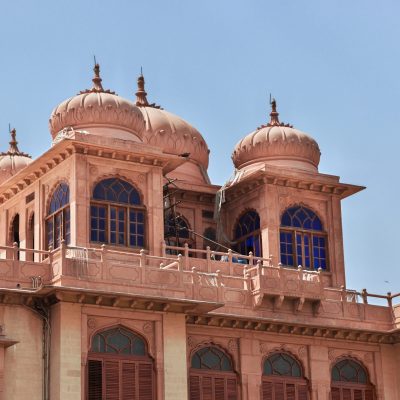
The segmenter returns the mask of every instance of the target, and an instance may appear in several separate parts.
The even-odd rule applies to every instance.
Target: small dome
[[[173,114],[162,109],[158,105],[148,103],[144,86],[145,81],[143,75],[140,75],[138,79],[138,90],[136,94],[137,98],[136,104],[140,109],[144,118],[146,126],[142,137],[144,142],[159,147],[166,153],[183,156],[189,161],[193,161],[199,165],[205,172],[208,168],[209,156],[209,149],[204,139],[198,130],[181,118]]]
[[[100,72],[100,68],[97,63],[94,68],[95,75],[93,79],[93,88],[81,92],[77,95],[64,101],[53,110],[49,122],[51,134],[54,140],[63,129],[71,127],[77,129],[81,128],[88,129],[90,133],[96,133],[107,136],[129,140],[141,141],[142,132],[145,126],[142,115],[138,107],[132,102],[119,96],[109,90],[104,90],[101,83]],[[111,128],[111,130],[104,129]]]
[[[24,168],[32,162],[31,157],[27,154],[19,151],[17,144],[19,143],[16,140],[16,131],[14,128],[11,132],[12,141],[11,139],[10,143],[9,151],[0,153],[0,184],[8,179]]]
[[[312,137],[288,124],[284,124],[279,121],[276,109],[276,103],[273,99],[272,104],[271,118],[269,123],[258,128],[253,132],[248,135],[237,144],[232,155],[232,159],[236,168],[241,169],[255,163],[264,162],[279,166],[297,168],[315,172],[317,171],[321,153],[317,142]]]

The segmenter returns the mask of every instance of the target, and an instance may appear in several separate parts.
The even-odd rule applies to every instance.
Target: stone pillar
[[[163,326],[164,370],[164,400],[188,400],[188,373],[187,364],[186,327],[185,314],[166,313],[163,317]]]
[[[63,303],[61,302],[52,307],[51,314],[51,326],[52,330],[50,360],[50,398],[53,400],[75,400],[81,398],[81,318],[81,304]]]
[[[381,345],[381,369],[377,368],[378,376],[377,375],[378,382],[376,382],[377,399],[398,399],[400,395],[400,381],[399,383],[400,374],[399,370],[400,364],[400,344],[394,345]]]
[[[261,360],[262,356],[260,353],[260,344],[258,340],[250,338],[240,338],[240,371],[235,371],[238,373],[241,380],[241,400],[259,400],[261,396],[261,387],[262,375]]]
[[[308,377],[310,379],[311,389],[311,400],[329,400],[330,384],[330,362],[328,354],[328,348],[324,346],[314,345],[310,346],[309,353],[309,359],[310,373]]]

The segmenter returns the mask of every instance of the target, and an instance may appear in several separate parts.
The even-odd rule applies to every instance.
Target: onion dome
[[[65,130],[72,129],[83,129],[90,133],[128,140],[140,141],[145,125],[142,114],[137,106],[132,102],[117,95],[116,93],[109,90],[104,90],[101,81],[99,64],[96,63],[94,67],[94,75],[92,88],[80,92],[79,94],[64,101],[53,110],[49,122],[51,134],[53,138],[53,142],[57,141],[57,134],[61,137]]]
[[[18,143],[16,140],[16,130],[12,129],[10,133],[11,135],[11,141],[9,142],[10,146],[7,152],[0,153],[0,184],[24,168],[32,162],[31,156],[25,153],[20,151],[17,145]]]
[[[321,153],[317,143],[312,137],[288,124],[285,124],[279,121],[279,114],[276,109],[276,102],[274,98],[271,103],[272,110],[270,114],[270,120],[267,125],[263,125],[248,135],[237,144],[232,155],[232,159],[236,168],[241,169],[254,164],[261,162],[267,163],[272,165],[302,169],[315,172],[317,171]]]
[[[187,122],[181,118],[163,109],[155,104],[149,104],[145,87],[145,81],[142,73],[137,79],[138,88],[136,95],[136,103],[143,115],[146,125],[145,131],[143,133],[143,142],[159,147],[166,153],[182,156],[196,165],[192,166],[187,163],[177,169],[184,167],[188,176],[193,173],[203,175],[201,181],[208,180],[206,171],[208,167],[209,157],[209,150],[207,145],[200,132]]]

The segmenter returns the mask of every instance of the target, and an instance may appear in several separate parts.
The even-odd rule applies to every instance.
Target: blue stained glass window
[[[236,225],[234,232],[235,239],[237,243],[236,246],[236,251],[247,256],[251,250],[255,256],[260,257],[261,255],[261,247],[260,224],[260,217],[256,211],[248,211],[240,217]]]
[[[69,188],[67,184],[65,183],[60,183],[55,190],[53,194],[50,202],[49,211],[48,215],[52,214],[58,210],[69,204]]]
[[[207,346],[209,347],[204,347],[199,350],[192,356],[191,363],[191,367],[196,369],[200,369],[222,371],[233,371],[232,363],[230,359],[224,352],[217,348],[213,346]]]
[[[263,375],[271,375],[284,376],[295,377],[302,378],[302,370],[300,364],[291,356],[285,353],[274,353],[265,360],[263,370]]]
[[[139,192],[129,183],[122,180],[118,178],[109,178],[104,180],[103,180],[96,185],[93,192],[93,199],[98,200],[103,200],[116,203],[134,205],[139,205],[141,204]]]
[[[323,233],[323,226],[321,221],[313,211],[303,206],[294,206],[287,209],[283,214],[281,220],[281,224],[280,239],[281,245],[280,249],[281,253],[281,263],[285,265],[292,266],[302,265],[303,267],[316,269],[320,268],[327,269],[326,237]],[[290,233],[295,233],[295,239],[294,248],[289,248],[287,235]],[[296,260],[296,265],[293,264],[292,260]]]
[[[116,245],[125,245],[134,247],[138,246],[143,247],[145,242],[144,211],[133,207],[141,206],[141,200],[138,191],[129,183],[118,178],[108,178],[98,183],[93,190],[93,202],[91,205],[91,240],[96,242],[105,243],[110,243]],[[96,204],[98,200],[100,204]]]

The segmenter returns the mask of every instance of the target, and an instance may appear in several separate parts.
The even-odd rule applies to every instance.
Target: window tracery
[[[96,184],[93,193],[90,210],[91,222],[91,229],[90,238],[92,242],[103,243],[133,247],[145,247],[145,209],[141,202],[140,194],[130,183],[118,178],[109,178],[103,180]]]
[[[313,211],[303,206],[294,206],[287,209],[283,214],[281,219],[280,238],[280,246],[281,264],[289,266],[296,266],[300,265],[306,268],[313,269],[328,269],[327,244],[327,236],[323,228],[322,222]]]
[[[254,256],[261,257],[261,249],[260,218],[257,212],[252,210],[243,214],[239,219],[235,227],[234,234],[234,238],[236,242],[236,251],[244,255],[248,255],[251,251]]]
[[[63,240],[68,244],[70,243],[70,224],[69,187],[67,183],[62,182],[58,184],[52,195],[50,200],[48,214],[45,220],[46,227],[47,249],[51,246],[54,248],[58,248]]]

